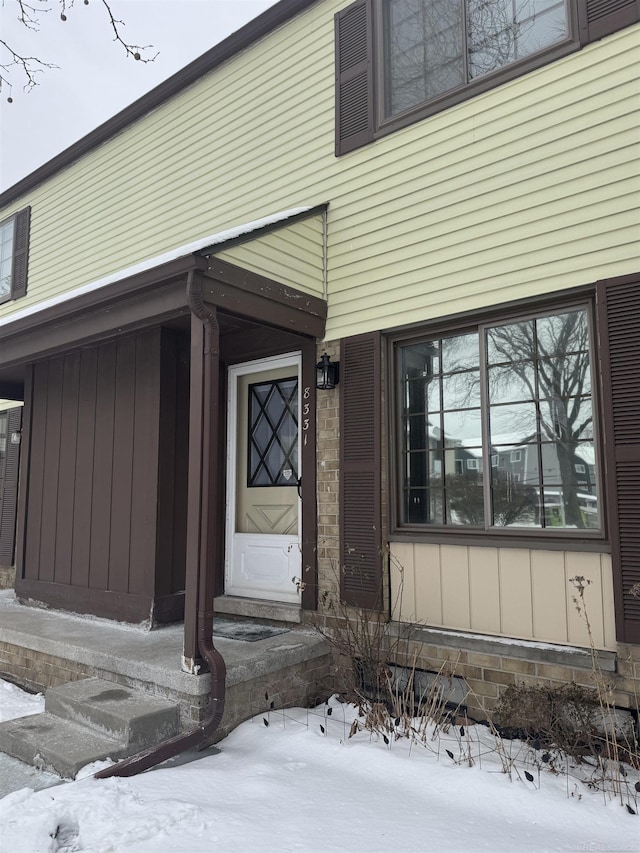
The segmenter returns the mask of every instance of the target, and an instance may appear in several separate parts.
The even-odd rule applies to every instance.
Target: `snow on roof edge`
[[[0,327],[7,326],[14,322],[33,315],[52,307],[72,300],[80,296],[100,289],[123,279],[146,271],[201,250],[228,242],[246,234],[261,230],[271,225],[279,223],[313,210],[313,206],[302,206],[273,214],[221,231],[209,236],[175,248],[160,255],[149,258],[111,274],[35,304],[0,319]]]

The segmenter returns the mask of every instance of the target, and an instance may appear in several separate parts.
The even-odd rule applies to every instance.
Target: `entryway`
[[[290,604],[300,604],[299,579],[301,575],[301,460],[299,432],[301,354],[296,352],[285,355],[257,360],[230,367],[228,372],[227,477],[225,595],[267,600]]]

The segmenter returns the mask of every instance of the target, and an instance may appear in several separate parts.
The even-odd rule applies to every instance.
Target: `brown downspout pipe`
[[[93,778],[107,778],[113,776],[131,776],[157,765],[188,749],[199,746],[214,734],[220,724],[224,712],[226,667],[221,654],[215,649],[212,638],[214,585],[211,568],[213,548],[212,535],[215,522],[215,503],[212,492],[218,482],[218,458],[219,328],[216,313],[204,303],[202,295],[202,277],[194,270],[188,272],[187,287],[187,301],[193,316],[202,323],[201,330],[192,321],[191,398],[191,415],[192,427],[196,425],[201,443],[202,459],[197,458],[198,465],[190,463],[197,456],[190,453],[189,477],[197,477],[199,486],[198,511],[189,515],[193,525],[187,545],[188,555],[197,565],[196,603],[198,648],[201,657],[209,666],[211,679],[210,700],[206,718],[197,729],[174,737],[96,773]],[[200,340],[199,359],[194,358],[195,336]],[[190,441],[195,438],[194,431],[190,430]],[[197,546],[197,554],[188,552]]]

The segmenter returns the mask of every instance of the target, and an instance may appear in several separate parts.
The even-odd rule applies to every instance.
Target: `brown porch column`
[[[183,668],[194,673],[202,663],[198,641],[199,634],[206,641],[211,639],[213,619],[216,512],[219,487],[218,457],[219,429],[218,417],[219,381],[219,331],[215,309],[204,305],[201,298],[199,275],[195,272],[188,288],[190,306],[192,311],[191,326],[189,449],[185,606]]]

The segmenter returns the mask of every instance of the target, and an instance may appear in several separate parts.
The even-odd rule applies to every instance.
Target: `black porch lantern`
[[[339,363],[336,362],[332,363],[327,353],[325,352],[316,366],[316,388],[320,390],[326,390],[334,388],[338,384],[339,378]]]

